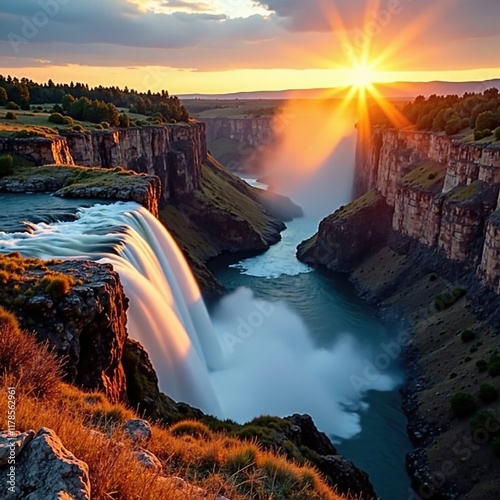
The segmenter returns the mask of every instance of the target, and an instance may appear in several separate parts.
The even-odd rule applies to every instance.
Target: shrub
[[[483,139],[484,138],[489,137],[493,135],[493,133],[491,129],[484,129],[482,132]]]
[[[500,375],[500,361],[493,361],[495,362],[490,362],[488,365],[488,372],[491,377],[496,377]]]
[[[185,420],[175,424],[169,429],[172,435],[177,436],[185,435],[189,435],[198,438],[203,438],[208,440],[212,438],[212,433],[208,427],[204,424],[200,422],[193,420]]]
[[[16,318],[0,306],[0,380],[3,384],[15,386],[19,392],[41,398],[50,399],[57,395],[62,372],[61,363],[49,349],[47,344],[38,344],[34,337],[20,329]]]
[[[477,407],[475,402],[472,396],[467,393],[460,392],[453,395],[450,401],[451,407],[453,411],[457,417],[464,417],[469,416],[475,412]]]
[[[499,392],[496,388],[489,384],[482,384],[480,387],[478,394],[479,399],[484,403],[491,403],[497,400],[499,396]]]
[[[456,287],[450,291],[440,294],[435,298],[434,303],[436,310],[441,311],[445,310],[453,305],[459,300],[466,295],[466,289],[461,287]]]
[[[226,466],[230,474],[235,474],[243,470],[247,470],[255,465],[256,467],[257,457],[259,453],[259,448],[254,444],[249,443],[244,445],[241,448],[237,448],[229,454],[226,460]]]
[[[461,340],[465,343],[472,342],[476,337],[476,335],[474,331],[470,330],[464,330],[460,335]]]
[[[49,116],[48,121],[55,124],[61,125],[65,124],[65,118],[62,114],[58,113],[54,113]]]
[[[52,297],[56,298],[60,298],[68,293],[73,285],[76,283],[73,277],[60,273],[47,273],[44,277],[42,281],[42,285],[47,293],[49,293]]]
[[[490,433],[490,438],[492,438],[499,435],[500,425],[500,411],[497,409],[490,408],[481,410],[471,419],[470,423],[471,431],[474,432],[480,429],[487,429]]]
[[[10,155],[4,155],[0,156],[0,178],[11,175],[14,173],[14,161],[12,156]]]
[[[110,124],[107,122],[101,122],[100,124],[103,129],[108,129],[110,128]]]
[[[79,124],[77,124],[72,127],[72,131],[75,132],[79,133],[83,133],[85,130],[83,126]]]
[[[10,111],[11,112],[7,112],[5,116],[5,119],[10,120],[17,120],[17,116],[14,112]]]
[[[437,275],[435,273],[431,273],[433,274],[430,274],[429,279],[430,282],[435,282],[437,279]]]
[[[500,127],[498,127],[495,129],[494,136],[495,134],[495,139],[496,141],[500,141]]]
[[[119,115],[119,126],[122,128],[128,128],[131,126],[131,122],[129,117],[127,114],[123,113]]]
[[[8,110],[12,110],[17,111],[15,110],[20,110],[20,106],[14,102],[13,101],[9,101],[6,106],[7,111]]]

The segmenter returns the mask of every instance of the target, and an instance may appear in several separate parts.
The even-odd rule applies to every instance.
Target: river
[[[325,417],[323,409],[329,405],[323,400],[313,401],[298,397],[293,390],[287,392],[288,399],[297,403],[296,409],[292,405],[282,409],[270,398],[264,397],[261,405],[253,413],[285,413],[292,411],[311,413],[320,429],[328,433],[340,452],[368,473],[376,491],[383,500],[396,500],[408,497],[410,482],[405,469],[405,454],[412,449],[406,431],[406,419],[401,409],[400,385],[404,379],[404,375],[396,360],[380,374],[390,379],[357,397],[351,387],[365,378],[364,368],[370,365],[383,352],[383,347],[395,339],[397,332],[380,320],[376,311],[360,298],[346,276],[334,274],[324,270],[311,270],[296,259],[295,250],[298,243],[316,231],[317,223],[314,219],[299,219],[287,224],[288,228],[283,234],[283,240],[262,255],[240,261],[223,258],[212,264],[211,269],[219,280],[231,291],[244,287],[251,290],[259,298],[272,303],[284,303],[304,322],[315,350],[323,350],[332,353],[331,363],[338,363],[338,370],[320,370],[316,374],[314,362],[284,367],[276,360],[277,377],[289,377],[291,372],[297,373],[310,384],[326,384],[332,389],[327,397],[333,398],[345,411],[347,418],[336,411]],[[267,335],[279,334],[280,322],[267,329]],[[355,353],[345,351],[343,347],[346,341],[355,346]],[[283,328],[290,329],[289,322],[284,321]],[[304,359],[311,353],[306,350]],[[320,380],[324,376],[330,380]],[[285,386],[280,391],[288,391]],[[350,419],[355,414],[357,419]]]

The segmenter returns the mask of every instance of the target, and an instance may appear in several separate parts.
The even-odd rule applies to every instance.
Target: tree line
[[[9,104],[11,108],[19,107],[24,110],[29,110],[33,106],[50,103],[56,105],[56,111],[76,119],[95,123],[106,122],[113,126],[126,126],[127,120],[120,115],[118,108],[126,108],[131,112],[155,117],[159,122],[187,122],[189,118],[189,113],[176,96],[170,96],[166,89],[156,93],[150,92],[139,92],[133,89],[101,86],[93,87],[83,83],[57,84],[51,80],[43,84],[38,83],[26,78],[19,79],[14,77],[0,75],[0,105],[5,106]]]
[[[448,135],[454,135],[463,130],[470,128],[474,129],[474,138],[478,140],[495,134],[497,140],[500,140],[500,94],[498,88],[490,88],[481,93],[465,93],[461,98],[457,95],[440,96],[432,95],[428,98],[421,96],[417,97],[413,102],[409,103],[402,108],[403,115],[413,124],[417,130],[426,130],[436,132],[444,132]]]

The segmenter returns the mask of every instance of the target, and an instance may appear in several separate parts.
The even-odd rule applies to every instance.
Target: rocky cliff
[[[56,354],[64,358],[65,380],[86,389],[103,391],[111,401],[126,401],[125,373],[122,364],[122,355],[127,336],[126,327],[126,311],[128,304],[119,278],[110,265],[86,261],[50,262],[37,261],[33,259],[21,260],[18,255],[3,257],[2,269],[22,269],[22,276],[16,273],[2,274],[0,304],[17,315],[23,328],[34,333],[39,341],[46,341]],[[72,286],[63,291],[55,281],[71,280]],[[55,284],[48,286],[52,278]]]
[[[75,165],[112,169],[119,166],[140,173],[145,173],[158,176],[162,182],[160,202],[162,206],[171,200],[179,200],[191,195],[200,186],[201,166],[207,155],[207,149],[205,135],[205,124],[191,121],[189,124],[181,124],[88,132],[43,138],[16,139],[12,138],[0,139],[0,153],[16,154],[32,161],[37,165],[55,164],[66,165]]]
[[[409,373],[409,383],[403,390],[405,411],[408,417],[408,432],[416,447],[407,457],[407,466],[415,492],[411,498],[468,499],[496,498],[500,482],[494,472],[499,463],[491,448],[491,441],[499,435],[495,430],[480,441],[470,428],[492,405],[479,395],[484,384],[497,392],[500,388],[493,367],[498,346],[500,278],[500,145],[467,143],[460,139],[432,133],[406,130],[375,129],[371,135],[360,136],[358,142],[355,192],[359,198],[322,221],[318,233],[298,247],[298,257],[311,264],[322,265],[334,271],[349,272],[358,289],[390,318],[412,333],[410,344],[403,347],[401,360]],[[459,393],[467,393],[474,404],[467,416],[452,411],[451,400]]]
[[[265,148],[274,144],[277,139],[273,126],[273,116],[249,117],[234,118],[230,117],[202,118],[206,125],[206,131],[208,147],[216,159],[232,170],[238,171],[257,172],[259,155]]]
[[[455,138],[427,132],[387,129],[375,129],[370,137],[363,137],[358,144],[356,178],[356,193],[360,195],[370,190],[379,194],[391,208],[392,232],[386,239],[380,238],[377,245],[365,245],[373,254],[390,239],[396,248],[399,236],[415,241],[436,252],[450,261],[461,263],[479,279],[484,286],[494,290],[500,280],[500,263],[496,265],[493,239],[496,226],[494,212],[499,208],[498,197],[500,189],[500,146],[466,143]],[[318,238],[319,242],[327,240],[340,227],[338,218],[329,217],[321,224]],[[329,259],[326,265],[334,270],[345,271],[341,259]],[[372,211],[385,217],[386,212],[378,206],[372,205]],[[309,247],[309,256],[314,248]]]

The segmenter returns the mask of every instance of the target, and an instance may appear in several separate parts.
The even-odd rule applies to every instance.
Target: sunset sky
[[[252,90],[334,87],[348,85],[371,65],[370,78],[379,81],[482,80],[500,77],[500,1],[494,0],[158,0],[2,0],[0,7],[0,73],[29,77],[38,81],[83,81],[90,84],[117,85],[155,91],[166,88],[172,93],[216,93]]]

